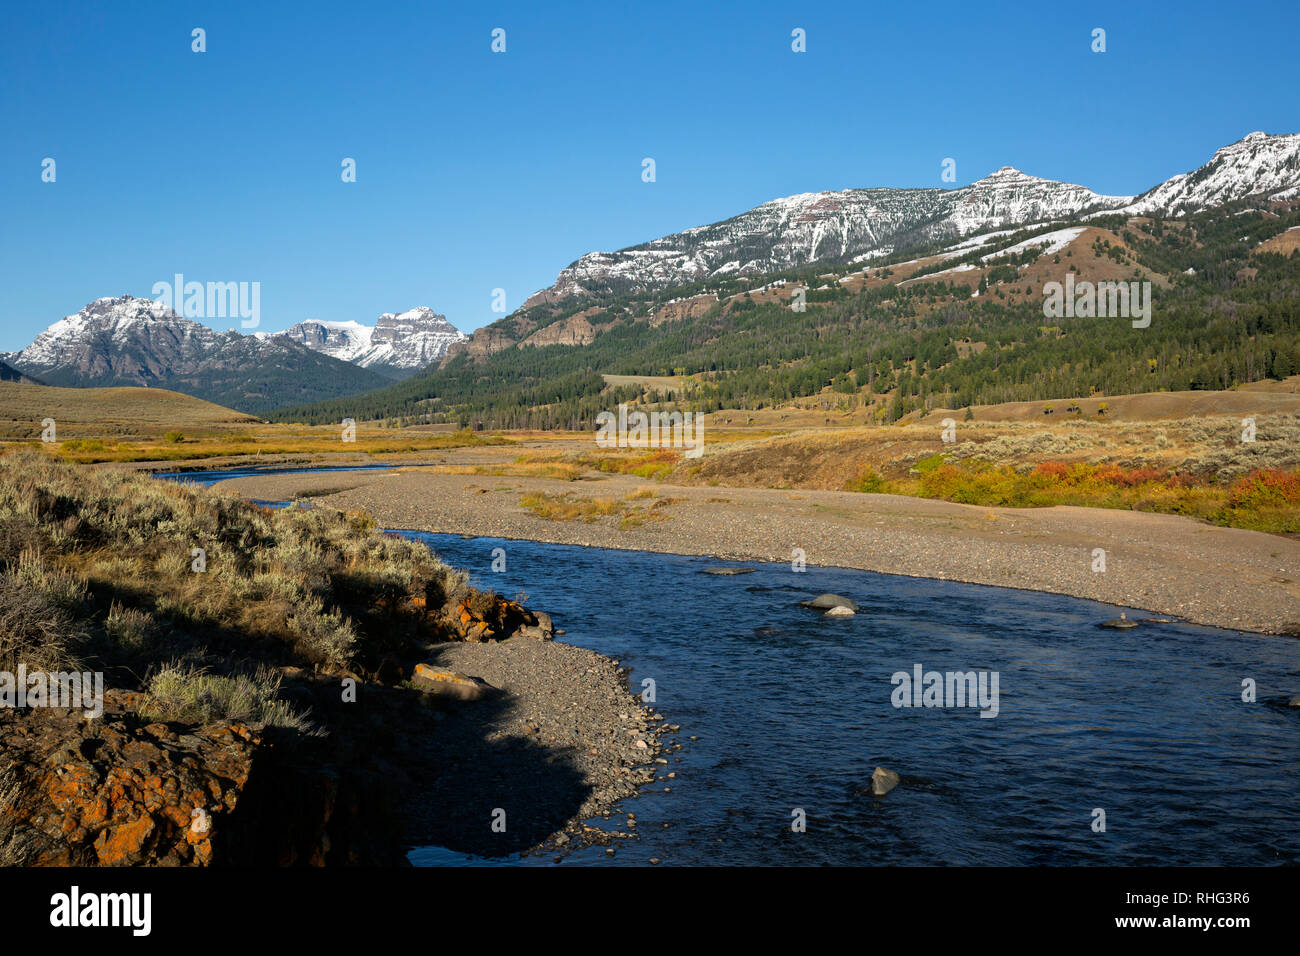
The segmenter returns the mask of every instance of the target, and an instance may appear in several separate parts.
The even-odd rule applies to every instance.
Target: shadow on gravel
[[[435,846],[488,858],[515,855],[538,844],[573,818],[591,794],[570,748],[551,748],[528,736],[501,736],[501,729],[508,726],[515,700],[505,694],[474,702],[452,701],[442,702],[434,725],[420,749],[418,791],[407,801],[408,841],[414,846]],[[504,832],[493,822],[500,819],[504,810]],[[440,655],[435,648],[429,659],[436,664]]]

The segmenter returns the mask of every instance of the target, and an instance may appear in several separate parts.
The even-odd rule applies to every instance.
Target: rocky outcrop
[[[167,724],[149,721],[137,712],[142,694],[110,691],[105,694],[105,713],[92,721],[79,710],[31,709],[5,711],[0,723],[5,765],[0,803],[0,843],[8,865],[117,866],[151,863],[162,865],[210,864],[220,855],[225,828],[243,797],[263,742],[260,726],[234,723],[179,732]]]
[[[404,859],[398,808],[403,768],[377,754],[385,725],[400,716],[402,724],[420,733],[420,714],[403,709],[400,698],[376,696],[364,712],[353,707],[351,724],[340,721],[329,737],[293,742],[275,728],[233,721],[202,728],[153,720],[140,711],[146,699],[142,693],[108,690],[103,716],[89,721],[82,712],[45,708],[0,711],[0,865],[90,866],[325,865],[342,864],[399,865]],[[337,683],[328,682],[327,693],[337,700]]]
[[[494,324],[479,329],[472,333],[468,340],[451,344],[448,348],[440,364],[444,366],[459,355],[467,355],[472,361],[479,361],[491,355],[505,350],[517,344],[518,340],[505,330]]]
[[[457,639],[473,643],[500,640],[516,635],[522,628],[539,626],[539,616],[518,603],[494,595],[475,592],[458,603],[451,622]]]
[[[683,299],[670,301],[660,306],[649,319],[651,325],[657,327],[665,323],[685,319],[698,317],[704,314],[717,303],[718,297],[713,294],[709,294]]]
[[[596,327],[589,322],[584,314],[579,314],[543,327],[520,343],[518,347],[556,345],[567,345],[572,346],[585,345],[593,341],[597,333]]]

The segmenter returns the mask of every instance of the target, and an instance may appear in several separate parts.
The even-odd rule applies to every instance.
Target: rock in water
[[[1125,612],[1122,612],[1119,618],[1109,620],[1102,623],[1102,627],[1114,629],[1125,629],[1132,628],[1137,626],[1137,622],[1127,619]]]
[[[871,779],[871,792],[877,796],[883,796],[893,789],[899,784],[901,779],[898,774],[878,765],[873,772]]]
[[[800,602],[803,607],[825,610],[829,610],[838,607],[844,607],[856,612],[859,606],[851,599],[835,594],[825,593],[812,600]]]
[[[829,617],[847,617],[855,615],[855,611],[846,606],[838,605],[826,611],[824,616]]]
[[[1290,698],[1288,702],[1288,706],[1294,708],[1300,708],[1300,695],[1298,695]]]

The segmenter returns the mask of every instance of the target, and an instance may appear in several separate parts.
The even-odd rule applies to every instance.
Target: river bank
[[[29,706],[0,708],[0,865],[397,865],[411,848],[437,844],[493,858],[581,845],[589,832],[583,821],[607,814],[656,775],[664,721],[633,696],[617,663],[592,651],[553,642],[549,617],[490,591],[475,588],[421,544],[386,534],[365,516],[306,509],[267,509],[224,495],[109,469],[84,469],[37,455],[0,457],[0,670],[10,673],[95,675],[93,697],[31,697]]]
[[[1261,633],[1300,635],[1300,541],[1283,536],[1214,526],[1177,516],[1079,507],[1020,509],[974,506],[934,500],[838,491],[665,485],[630,475],[591,473],[576,481],[504,474],[517,449],[460,449],[438,458],[431,467],[406,466],[389,471],[247,476],[220,483],[223,488],[254,498],[283,499],[309,496],[321,504],[343,510],[363,509],[384,527],[747,560],[789,562],[800,557],[811,565],[832,566],[1063,594],[1208,625]],[[543,517],[537,503],[613,502],[613,511],[569,521]]]

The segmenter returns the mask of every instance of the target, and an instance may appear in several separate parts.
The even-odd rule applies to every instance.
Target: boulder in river
[[[843,605],[838,605],[826,611],[824,616],[836,618],[854,616],[856,612],[848,607]]]
[[[896,787],[900,783],[901,777],[895,772],[877,765],[871,777],[871,792],[877,796],[883,796]]]
[[[1126,612],[1122,612],[1119,618],[1108,620],[1101,624],[1102,627],[1113,629],[1128,629],[1138,626],[1138,622],[1127,619]]]
[[[857,611],[859,607],[853,600],[836,594],[824,593],[816,598],[800,602],[802,607],[824,610],[828,610],[838,607],[845,607],[852,611]]]

